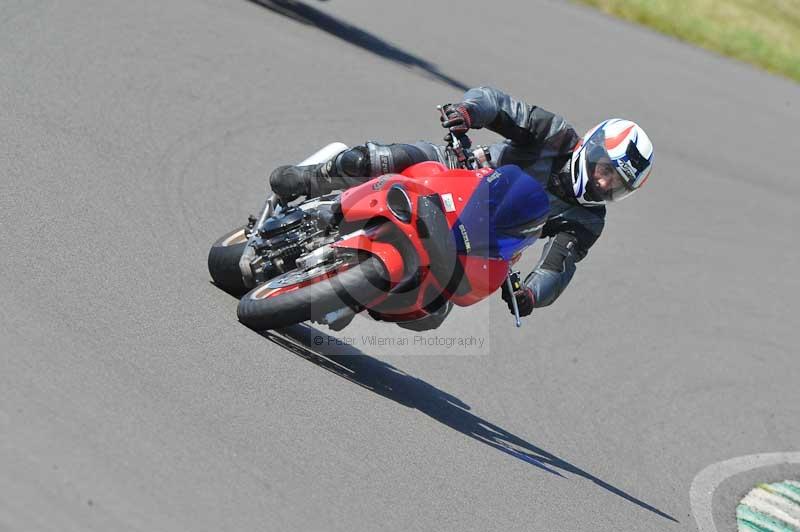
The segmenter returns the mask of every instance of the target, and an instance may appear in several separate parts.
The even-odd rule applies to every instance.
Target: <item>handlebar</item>
[[[463,168],[472,170],[490,166],[491,158],[488,147],[479,145],[474,149],[472,149],[472,140],[464,133],[457,136],[452,130],[443,138],[446,142],[445,151],[447,166],[452,169],[457,168]],[[443,105],[438,105],[437,108],[445,120],[446,118]]]

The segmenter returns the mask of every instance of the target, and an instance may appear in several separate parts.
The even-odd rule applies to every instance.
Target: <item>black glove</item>
[[[514,289],[513,296],[516,301],[520,317],[530,315],[534,309],[535,299],[533,292],[530,288],[521,284],[518,271],[511,274],[512,285]],[[502,286],[502,298],[507,304],[512,316],[514,313],[512,295],[509,291],[507,284],[505,282]]]
[[[447,104],[443,106],[444,116],[441,117],[442,127],[449,129],[454,134],[458,136],[463,135],[471,128],[472,120],[468,110],[464,104]]]

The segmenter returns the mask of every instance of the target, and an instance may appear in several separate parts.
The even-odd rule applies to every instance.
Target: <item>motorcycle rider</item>
[[[649,176],[653,161],[653,146],[645,132],[634,122],[621,119],[608,119],[597,125],[581,138],[572,126],[561,116],[517,100],[502,91],[489,87],[477,87],[466,92],[461,102],[445,105],[442,125],[456,135],[484,127],[506,138],[490,147],[492,166],[512,164],[520,167],[544,186],[550,201],[550,215],[541,233],[549,239],[535,268],[522,282],[516,281],[512,295],[503,285],[502,297],[513,313],[512,297],[516,300],[520,315],[525,317],[535,308],[551,305],[569,284],[576,270],[575,264],[584,258],[603,230],[607,204],[625,198],[641,187]],[[400,172],[414,164],[429,160],[445,162],[441,146],[421,141],[414,144],[379,144],[371,142],[343,151],[326,163],[310,166],[281,166],[270,175],[272,191],[288,201],[302,195],[313,197],[360,184],[379,175]],[[409,328],[420,330],[438,327],[451,308],[448,304],[439,315]]]

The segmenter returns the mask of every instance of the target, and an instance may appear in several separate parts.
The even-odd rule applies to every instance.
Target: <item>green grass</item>
[[[577,0],[583,3],[624,19],[647,26],[680,39],[764,68],[800,82],[800,0]]]

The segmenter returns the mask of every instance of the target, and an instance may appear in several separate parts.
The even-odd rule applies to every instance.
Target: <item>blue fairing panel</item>
[[[549,212],[549,201],[543,186],[515,165],[506,165],[485,176],[468,201],[458,221],[453,227],[453,231],[459,253],[498,258],[509,259],[518,251],[532,244],[540,234],[541,227],[547,219]]]

